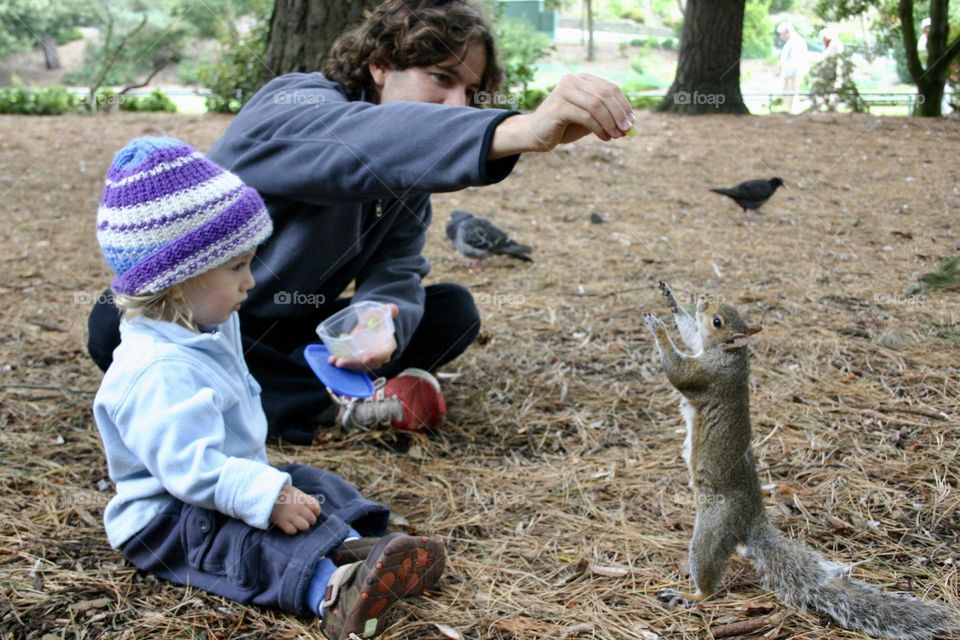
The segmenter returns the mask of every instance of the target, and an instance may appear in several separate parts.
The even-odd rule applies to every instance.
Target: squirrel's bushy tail
[[[747,539],[747,549],[766,588],[777,593],[784,602],[799,609],[813,611],[830,617],[841,626],[877,637],[910,640],[930,639],[960,628],[955,614],[943,605],[924,601],[905,595],[885,592],[876,587],[846,576],[842,566],[829,562],[817,552],[788,538],[764,520],[755,526]]]

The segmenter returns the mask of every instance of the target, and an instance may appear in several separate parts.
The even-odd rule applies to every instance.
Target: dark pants
[[[321,414],[331,406],[331,399],[302,356],[306,344],[320,342],[314,330],[322,320],[349,304],[351,299],[345,298],[318,308],[316,313],[302,318],[264,319],[241,313],[241,329],[246,363],[263,389],[261,398],[268,423],[269,435],[296,444],[311,444]],[[462,354],[478,335],[480,327],[479,313],[471,294],[465,287],[451,282],[424,287],[426,294],[424,315],[406,348],[375,374],[389,378],[410,367],[431,370],[446,364]],[[102,295],[94,307],[88,321],[89,335],[88,350],[95,363],[104,371],[112,361],[113,351],[119,343],[119,312],[109,301],[110,295]]]
[[[311,529],[290,536],[275,526],[263,531],[220,513],[175,501],[121,547],[121,551],[135,566],[173,583],[192,586],[238,602],[282,609],[298,615],[307,614],[306,591],[319,560],[342,543],[351,527],[362,535],[373,536],[384,535],[390,511],[384,506],[363,498],[356,489],[334,474],[309,466],[292,464],[279,468],[291,474],[293,485],[316,498],[321,504],[321,516]]]

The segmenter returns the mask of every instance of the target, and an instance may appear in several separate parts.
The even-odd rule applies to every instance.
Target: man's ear
[[[749,325],[747,328],[747,335],[753,335],[760,332],[762,330],[762,326],[758,325]]]
[[[369,63],[368,68],[374,84],[378,91],[382,90],[388,69],[377,65],[373,63]]]

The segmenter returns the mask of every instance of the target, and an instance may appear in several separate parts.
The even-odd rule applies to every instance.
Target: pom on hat
[[[126,295],[140,295],[157,293],[220,265],[262,243],[272,233],[272,222],[259,194],[233,174],[219,167],[187,144],[173,138],[143,137],[132,140],[116,154],[108,173],[97,217],[97,237],[107,263],[116,275],[112,285],[114,292]]]

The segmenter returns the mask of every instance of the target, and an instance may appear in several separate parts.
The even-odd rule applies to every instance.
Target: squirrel
[[[656,342],[658,355],[672,386],[681,394],[681,412],[688,426],[682,454],[690,473],[697,509],[693,535],[689,545],[689,569],[697,591],[692,594],[661,588],[657,598],[669,605],[683,604],[689,606],[715,594],[731,555],[736,551],[752,560],[765,588],[775,592],[788,605],[826,615],[841,626],[877,637],[905,639],[925,639],[960,629],[960,618],[948,607],[900,594],[887,593],[876,587],[849,577],[849,567],[829,561],[812,549],[785,536],[771,525],[765,511],[752,449],[749,404],[748,338],[761,330],[759,326],[746,324],[732,306],[700,298],[693,317],[678,304],[670,288],[660,281],[660,290],[670,305],[682,343],[693,353],[685,355],[674,345],[663,322],[652,313],[644,313],[644,322]]]

